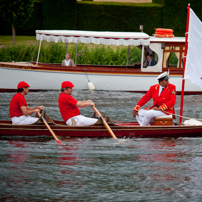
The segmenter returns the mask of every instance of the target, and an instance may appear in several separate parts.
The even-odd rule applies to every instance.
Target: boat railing
[[[139,63],[135,63],[131,65],[102,65],[86,64],[77,64],[76,68],[77,67],[87,67],[85,66],[92,67],[107,68],[124,68],[135,69],[139,69],[141,68],[141,64]],[[55,67],[64,67],[59,63],[46,63],[38,62],[38,67],[39,66]],[[29,62],[35,65],[37,65],[37,63],[35,61],[31,61]]]

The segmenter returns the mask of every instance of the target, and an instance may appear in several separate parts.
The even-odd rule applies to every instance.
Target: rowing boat
[[[166,120],[160,125],[156,125],[153,121],[150,126],[141,126],[136,122],[126,122],[128,123],[117,121],[112,121],[107,117],[108,124],[118,138],[161,138],[168,137],[172,138],[185,137],[202,137],[202,126],[190,126],[182,124],[176,124],[166,125]],[[52,120],[46,115],[44,116],[48,123],[51,128],[57,136],[62,137],[68,137],[91,138],[111,138],[110,134],[102,123],[100,118],[97,123],[93,125],[87,126],[67,126],[64,121]],[[12,125],[11,121],[1,120],[0,123],[0,137],[15,137],[19,136],[24,137],[41,137],[48,136],[46,137],[52,136],[48,129],[46,127],[40,118],[39,121],[33,124],[29,125]]]
[[[127,67],[124,69],[119,67],[115,68],[92,66],[88,68],[88,74],[95,77],[97,82],[98,90],[121,90],[129,91],[136,88],[137,92],[144,91],[142,87],[146,87],[151,84],[157,75],[164,70],[168,70],[167,63],[172,52],[177,55],[178,61],[177,68],[173,68],[169,78],[175,77],[171,82],[179,88],[174,81],[177,81],[177,75],[182,80],[182,59],[185,53],[183,69],[185,71],[186,57],[188,61],[187,71],[183,73],[182,92],[180,119],[184,118],[182,117],[183,108],[183,95],[190,87],[190,83],[186,82],[187,89],[184,89],[184,73],[194,83],[199,84],[193,80],[199,80],[201,85],[201,67],[199,62],[192,67],[193,59],[196,54],[196,47],[199,51],[201,47],[199,42],[201,39],[191,41],[196,38],[200,32],[195,29],[199,27],[202,31],[202,24],[195,16],[194,12],[191,10],[192,19],[190,25],[192,32],[190,32],[190,52],[187,56],[188,29],[189,21],[187,21],[186,38],[185,48],[184,45],[184,39],[180,42],[174,37],[170,43],[170,38],[163,39],[163,43],[159,37],[150,44],[150,38],[144,34],[139,34],[117,33],[112,38],[112,33],[104,32],[97,33],[93,32],[86,33],[86,32],[62,32],[62,34],[58,31],[37,31],[37,37],[40,41],[45,40],[49,41],[54,40],[57,42],[61,40],[64,42],[81,42],[101,44],[107,43],[119,45],[138,45],[142,46],[142,58],[143,58],[144,46],[148,45],[151,50],[157,50],[159,59],[156,65],[143,69],[143,59],[141,62],[140,67],[131,69]],[[7,84],[6,90],[14,88],[14,83],[20,80],[19,75],[23,78],[27,78],[31,86],[37,90],[40,90],[42,86],[47,90],[55,86],[55,89],[59,89],[62,81],[67,80],[68,76],[75,85],[77,89],[84,84],[83,80],[86,75],[86,67],[59,67],[58,65],[42,64],[38,65],[38,58],[36,63],[27,64],[7,63],[0,63],[0,86]],[[174,124],[169,120],[156,120],[150,123],[150,126],[141,126],[136,122],[129,122],[127,123],[112,121],[107,117],[108,124],[118,138],[129,138],[140,137],[144,138],[153,137],[202,137],[202,125],[184,125],[181,120],[179,124]],[[63,121],[51,120],[46,114],[45,117],[49,125],[57,136],[72,137],[88,137],[92,138],[111,137],[100,118],[96,124],[88,126],[67,126]],[[12,125],[10,121],[0,121],[0,136],[51,136],[49,131],[40,118],[36,123],[29,125]],[[190,5],[188,7],[188,18],[189,20]],[[195,47],[193,52],[191,47]],[[201,57],[196,60],[202,60]],[[21,74],[16,73],[19,70]],[[200,86],[194,89],[200,89]],[[10,79],[7,78],[9,74]],[[36,83],[35,78],[38,79]],[[56,71],[58,74],[56,77]],[[31,82],[33,78],[33,83]]]

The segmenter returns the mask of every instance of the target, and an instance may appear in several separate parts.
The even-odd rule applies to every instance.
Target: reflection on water
[[[0,140],[0,201],[114,201],[181,201],[200,201],[202,197],[202,153],[202,138],[186,138],[170,139],[166,138],[158,139],[127,139],[126,142],[130,145],[120,144],[112,139],[67,138],[62,140],[65,146],[61,146],[52,138],[31,138],[17,139],[11,138],[7,140]],[[91,99],[95,102],[98,109],[114,119],[122,121],[129,121],[134,120],[131,114],[133,107],[143,94],[124,93],[118,92],[102,92],[74,91],[74,96],[79,100]],[[56,92],[44,92],[30,93],[27,97],[27,101],[30,106],[34,106],[43,104],[46,108],[46,111],[52,118],[61,120],[57,104],[57,99],[60,91]],[[185,96],[185,105],[184,116],[202,118],[201,109],[202,97],[199,95]],[[5,119],[9,120],[8,110],[8,106],[13,93],[2,93],[0,96],[0,119]],[[91,116],[93,112],[92,108],[81,109],[82,115]],[[179,114],[180,97],[177,97],[176,112]]]
[[[202,179],[201,168],[201,163],[202,159],[201,154],[201,139],[190,139],[186,138],[176,139],[135,139],[127,140],[131,146],[120,144],[111,139],[64,139],[65,147],[58,145],[54,140],[41,142],[33,141],[15,141],[1,140],[1,158],[0,162],[1,182],[0,186],[1,194],[1,201],[40,201],[45,200],[56,201],[183,201],[198,201],[202,197],[201,186]]]

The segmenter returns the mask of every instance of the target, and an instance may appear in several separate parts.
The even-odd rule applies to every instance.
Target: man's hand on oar
[[[64,145],[57,137],[56,135],[50,127],[42,115],[38,112],[37,113],[39,117],[41,117],[44,123],[52,135],[59,144]]]

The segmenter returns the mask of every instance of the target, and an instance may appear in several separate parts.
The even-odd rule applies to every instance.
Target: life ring
[[[172,34],[154,34],[155,37],[164,38],[173,38],[175,36]]]
[[[170,38],[174,37],[173,32],[173,30],[171,29],[157,28],[154,29],[156,30],[154,35],[155,37],[166,38]]]
[[[168,33],[172,34],[173,32],[173,30],[171,29],[157,28],[155,28],[156,31],[154,32],[161,33]]]

